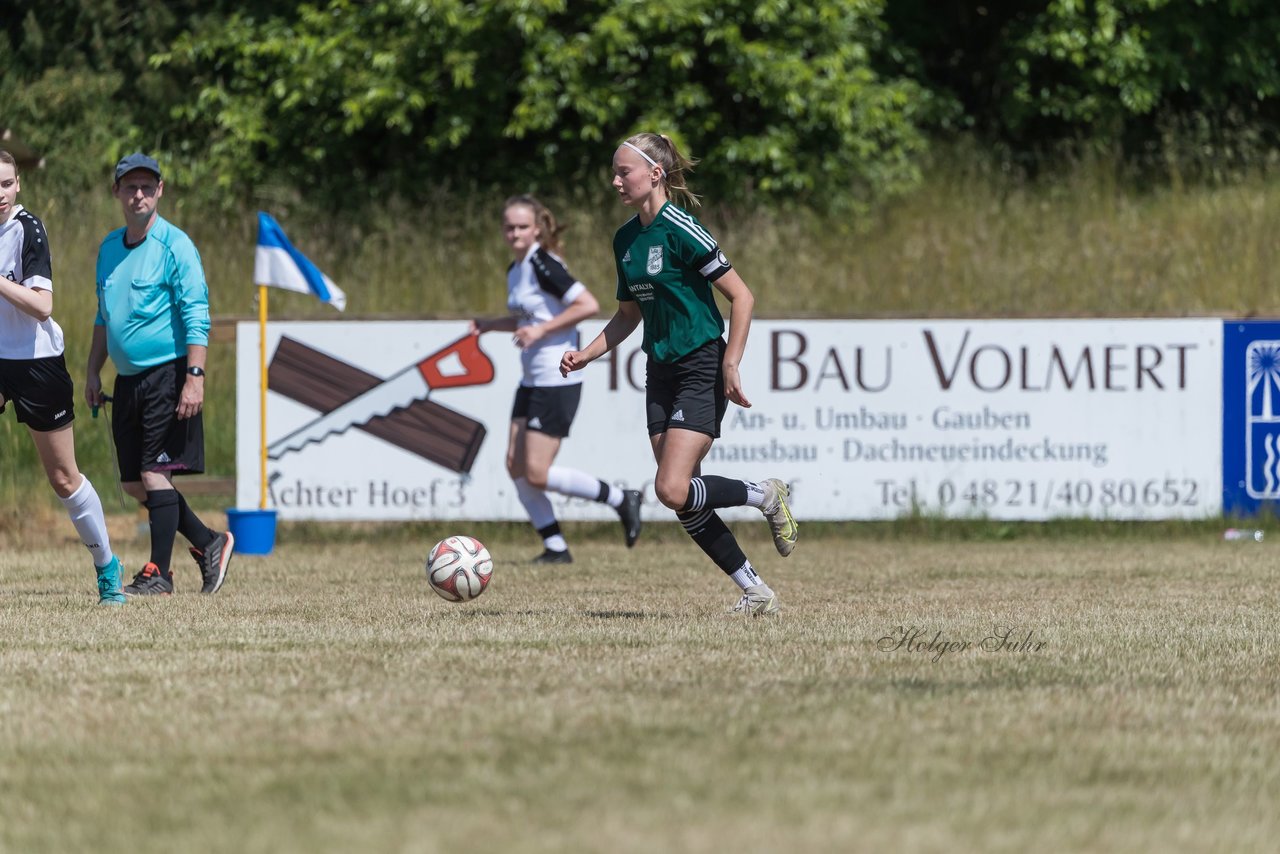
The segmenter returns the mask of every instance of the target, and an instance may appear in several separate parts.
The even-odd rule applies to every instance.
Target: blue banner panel
[[[1275,514],[1280,498],[1280,320],[1231,320],[1224,322],[1223,351],[1223,513],[1230,515],[1252,516],[1261,513]]]

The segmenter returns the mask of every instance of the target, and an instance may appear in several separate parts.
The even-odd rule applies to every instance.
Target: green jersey
[[[643,349],[654,360],[666,363],[673,362],[722,335],[725,324],[716,304],[711,283],[730,270],[731,266],[715,240],[693,215],[667,201],[649,226],[643,226],[637,216],[626,222],[615,234],[613,246],[618,277],[617,300],[635,300],[641,310],[644,326]]]

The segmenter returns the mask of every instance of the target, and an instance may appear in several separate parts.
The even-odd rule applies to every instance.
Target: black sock
[[[182,495],[175,490],[174,491],[178,496],[178,531],[194,546],[202,551],[210,545],[217,535],[192,511]]]
[[[179,493],[171,488],[162,490],[148,490],[146,503],[149,513],[151,548],[150,562],[158,567],[163,577],[171,578],[170,564],[173,547],[178,529],[179,507]]]
[[[694,541],[723,572],[730,576],[746,563],[747,559],[729,528],[710,508],[691,512],[680,511],[676,515],[684,527]]]
[[[688,497],[680,512],[695,512],[704,509],[715,509],[747,505],[747,488],[745,482],[741,480],[719,476],[709,475],[691,478]]]

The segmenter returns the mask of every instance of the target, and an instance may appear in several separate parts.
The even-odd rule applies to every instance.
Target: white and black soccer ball
[[[429,583],[434,591],[447,601],[460,602],[472,600],[481,595],[489,584],[493,570],[493,561],[486,547],[473,537],[459,535],[449,537],[437,543],[430,551],[426,563],[426,571]]]

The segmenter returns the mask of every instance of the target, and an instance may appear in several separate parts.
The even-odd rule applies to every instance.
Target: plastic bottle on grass
[[[1262,542],[1264,538],[1264,531],[1260,530],[1252,530],[1229,528],[1224,532],[1223,539],[1226,541],[1247,541]]]

